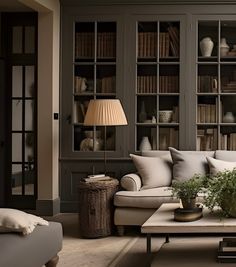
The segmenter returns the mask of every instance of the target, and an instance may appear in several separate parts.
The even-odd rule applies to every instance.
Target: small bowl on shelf
[[[160,110],[159,113],[159,122],[164,123],[168,123],[172,122],[173,112],[173,110]]]

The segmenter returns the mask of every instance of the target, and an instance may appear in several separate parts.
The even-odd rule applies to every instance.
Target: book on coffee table
[[[219,247],[218,251],[217,258],[219,262],[229,262],[233,263],[236,262],[236,239],[234,238],[224,238],[223,240],[219,242]]]

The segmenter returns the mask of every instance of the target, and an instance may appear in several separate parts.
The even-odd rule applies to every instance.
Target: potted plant
[[[218,172],[215,176],[211,177],[208,178],[206,184],[207,193],[205,196],[205,200],[204,204],[212,211],[217,207],[221,208],[223,212],[223,215],[232,217],[236,217],[236,169],[231,170],[233,171],[229,171],[227,170],[222,172]]]
[[[172,184],[172,188],[171,188],[173,196],[175,196],[182,200],[181,201],[184,209],[192,209],[196,207],[196,197],[199,195],[197,194],[203,191],[203,179],[200,175],[196,175],[194,176],[188,180],[182,182],[176,181],[175,180]]]

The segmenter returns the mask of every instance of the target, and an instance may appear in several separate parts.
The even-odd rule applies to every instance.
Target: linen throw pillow
[[[226,171],[224,170],[232,171],[235,167],[236,169],[236,162],[232,162],[226,161],[221,160],[209,157],[206,157],[207,160],[209,165],[210,170],[210,174],[213,176],[217,174],[219,172]]]
[[[171,183],[172,178],[171,167],[172,163],[168,159],[168,157],[147,157],[130,154],[131,157],[137,170],[141,177],[142,183],[142,188],[140,189],[145,189],[159,187],[169,186]]]
[[[194,176],[196,174],[204,175],[207,174],[209,169],[206,158],[206,154],[202,153],[203,152],[199,153],[195,151],[180,151],[174,148],[170,147],[169,146],[169,151],[170,151],[173,162],[173,179],[176,181],[184,181],[188,180]]]
[[[19,210],[13,209],[4,208],[0,208],[0,232],[20,232],[24,235],[26,235],[32,233],[36,225],[46,225],[50,224],[47,221],[40,217],[30,214],[24,212]]]

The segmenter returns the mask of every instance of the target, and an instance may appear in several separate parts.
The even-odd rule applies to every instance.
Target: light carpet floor
[[[218,263],[216,260],[216,255],[219,242],[223,238],[210,236],[206,237],[201,236],[173,237],[170,238],[170,243],[164,243],[164,237],[152,237],[152,255],[148,256],[146,253],[146,239],[144,235],[140,235],[138,231],[133,231],[126,233],[124,237],[115,236],[111,236],[103,238],[93,239],[84,239],[80,237],[78,226],[78,215],[74,214],[59,214],[52,219],[56,221],[62,222],[64,234],[63,243],[63,248],[59,255],[60,259],[58,267],[144,267],[217,267],[223,267],[236,266],[236,263]]]

